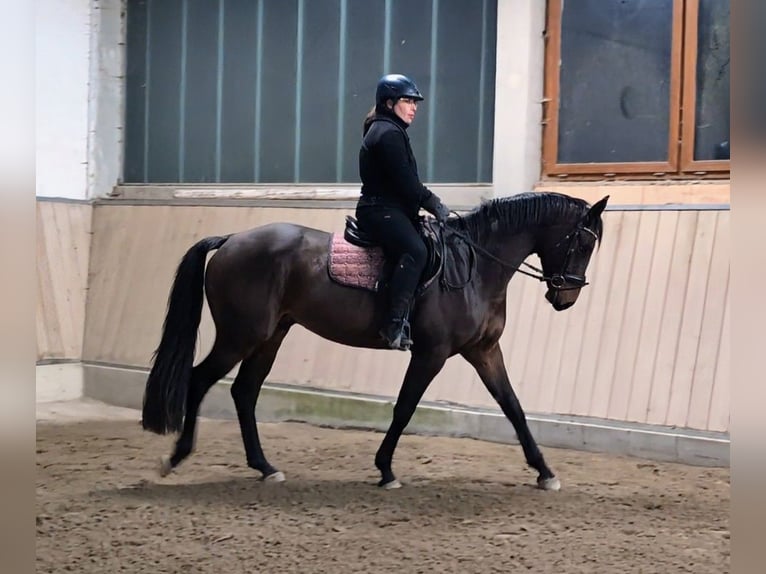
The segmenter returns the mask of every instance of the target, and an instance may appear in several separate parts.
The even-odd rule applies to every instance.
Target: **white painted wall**
[[[542,105],[544,78],[544,56],[545,2],[541,0],[498,0],[498,30],[497,35],[493,180],[495,196],[503,196],[530,191],[539,179],[541,171],[542,122]]]
[[[122,0],[37,0],[35,13],[36,75],[36,196],[87,199],[109,193],[119,177],[119,167],[121,163],[123,38]]]
[[[88,89],[90,43],[89,30],[90,0],[37,0],[36,5],[36,57],[36,192],[37,196],[87,199]]]

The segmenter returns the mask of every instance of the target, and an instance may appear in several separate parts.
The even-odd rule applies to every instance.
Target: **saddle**
[[[382,248],[376,240],[359,228],[357,220],[351,216],[346,216],[344,234],[332,233],[328,258],[328,272],[331,279],[342,285],[378,292],[385,288],[392,272],[395,262],[386,260]],[[475,260],[473,248],[464,242],[445,240],[445,233],[432,218],[420,218],[419,232],[427,248],[427,261],[414,296],[419,298],[438,278],[443,288],[448,289],[461,288],[470,281]]]

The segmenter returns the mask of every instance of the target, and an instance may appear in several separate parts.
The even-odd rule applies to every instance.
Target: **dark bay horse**
[[[378,334],[385,306],[382,294],[339,285],[329,277],[327,267],[330,233],[289,223],[275,223],[224,237],[208,237],[191,246],[179,264],[169,298],[162,335],[145,388],[142,427],[160,434],[181,431],[171,456],[163,457],[160,474],[166,475],[192,452],[199,407],[208,389],[242,361],[231,390],[241,430],[248,466],[261,472],[265,480],[283,481],[285,476],[267,461],[259,440],[254,410],[262,385],[291,326],[297,323],[325,339],[353,347],[388,348]],[[572,307],[585,283],[585,271],[603,231],[601,216],[609,196],[590,206],[584,201],[560,194],[530,193],[490,200],[462,217],[450,217],[444,233],[459,233],[477,249],[476,265],[471,281],[459,290],[444,290],[435,281],[420,297],[411,315],[413,345],[410,362],[393,411],[393,420],[374,458],[381,475],[379,485],[390,489],[400,486],[391,469],[394,450],[426,389],[450,356],[460,354],[471,364],[514,428],[528,464],[538,472],[538,487],[557,491],[561,484],[548,467],[528,427],[526,417],[507,375],[499,341],[505,326],[507,284],[529,254],[538,254],[548,302],[558,311]],[[216,333],[212,350],[198,365],[192,366],[203,301],[203,282]],[[215,253],[206,264],[207,253],[217,249]]]

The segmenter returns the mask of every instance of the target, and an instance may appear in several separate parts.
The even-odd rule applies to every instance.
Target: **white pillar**
[[[531,191],[540,176],[542,153],[542,103],[544,79],[544,56],[545,2],[541,0],[498,0],[498,30],[497,34],[493,184],[496,197]]]
[[[126,8],[124,0],[93,0],[91,9],[90,30],[90,87],[88,97],[88,198],[94,198],[108,195],[121,178],[123,153],[124,127],[125,21],[124,15]]]
[[[120,176],[122,154],[124,33],[123,0],[40,0],[36,3],[35,22],[36,71],[35,75],[36,143],[36,196],[84,200],[108,194]]]

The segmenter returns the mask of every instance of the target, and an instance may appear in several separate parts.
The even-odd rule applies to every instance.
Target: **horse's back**
[[[222,251],[245,247],[254,247],[271,252],[313,245],[320,241],[329,241],[329,233],[314,228],[286,222],[275,222],[253,228],[233,234],[220,250]]]
[[[302,273],[305,268],[315,268],[318,262],[326,260],[330,237],[329,233],[316,229],[291,223],[278,222],[268,224],[233,234],[218,250],[209,261],[207,269],[207,283],[215,282],[221,278],[229,281],[267,278],[273,282],[295,273]]]
[[[264,225],[233,234],[219,250],[211,261],[211,265],[215,261],[221,262],[247,259],[247,260],[278,257],[301,250],[315,250],[321,246],[329,244],[329,233],[316,229],[291,223],[278,222]]]

